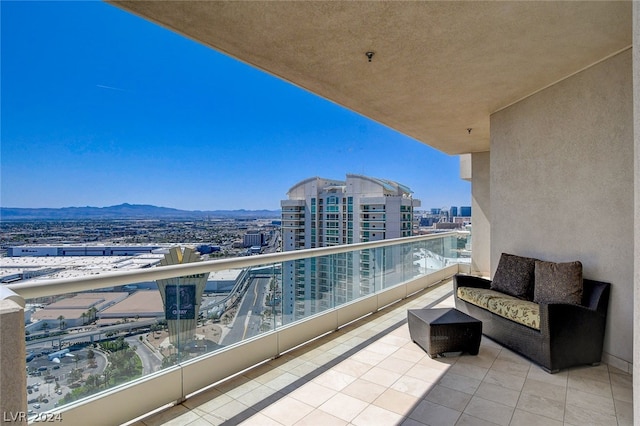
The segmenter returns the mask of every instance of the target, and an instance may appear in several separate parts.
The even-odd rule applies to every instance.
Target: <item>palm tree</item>
[[[59,328],[62,330],[65,324],[64,321],[65,317],[61,315],[57,318],[59,321]]]
[[[96,316],[97,310],[95,307],[91,307],[88,312],[89,312],[90,318],[90,322],[92,322],[96,320]]]
[[[85,312],[84,311],[81,315],[83,321],[82,322],[83,326],[84,325],[86,324],[86,320],[88,316],[89,315]]]

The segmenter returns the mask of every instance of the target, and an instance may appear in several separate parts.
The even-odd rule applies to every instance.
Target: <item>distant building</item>
[[[408,187],[393,181],[358,175],[348,174],[345,181],[315,177],[304,180],[293,186],[287,193],[289,199],[281,201],[282,213],[282,239],[283,251],[330,246],[405,237],[413,235],[414,208],[420,206],[420,201],[412,198],[412,192]],[[296,318],[319,312],[336,303],[342,303],[358,295],[353,293],[369,294],[373,287],[373,281],[360,277],[359,270],[373,267],[374,259],[367,250],[356,253],[335,256],[338,267],[330,268],[325,257],[286,262],[283,268],[283,314]]]
[[[255,233],[248,233],[244,235],[243,240],[243,245],[245,248],[250,247],[256,246],[260,246],[264,245],[265,240],[264,235],[263,233],[257,232]]]
[[[472,216],[471,211],[471,207],[469,206],[463,206],[461,207],[460,208],[460,216],[466,217],[470,217]]]
[[[156,245],[112,246],[98,245],[68,245],[64,244],[58,246],[50,245],[44,246],[39,245],[31,246],[21,246],[9,247],[7,250],[7,257],[35,257],[58,256],[131,256],[146,253],[152,253],[162,246]]]
[[[454,206],[453,205],[450,209],[450,215],[452,218],[458,216],[458,208]]]

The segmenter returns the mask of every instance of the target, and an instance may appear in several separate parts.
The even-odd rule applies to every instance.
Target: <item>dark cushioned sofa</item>
[[[502,253],[493,281],[476,276],[459,274],[454,277],[454,298],[456,308],[482,321],[484,334],[495,341],[535,362],[547,371],[553,373],[565,368],[584,364],[597,365],[601,362],[610,288],[611,284],[582,278],[581,262],[556,263]]]

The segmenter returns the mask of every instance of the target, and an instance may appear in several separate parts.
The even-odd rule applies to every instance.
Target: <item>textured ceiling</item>
[[[394,2],[315,2],[111,1],[116,5],[272,74],[388,126],[446,153],[455,154],[489,150],[489,120],[490,114],[611,55],[631,46],[631,2],[564,1],[560,2],[456,2],[450,1]],[[370,63],[365,53],[370,51],[375,53]]]

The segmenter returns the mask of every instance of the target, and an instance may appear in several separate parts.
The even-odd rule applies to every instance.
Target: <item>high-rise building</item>
[[[469,206],[461,206],[460,209],[460,216],[467,217],[471,217],[471,207]]]
[[[265,240],[264,238],[264,234],[260,232],[247,232],[243,237],[243,247],[247,248],[248,247],[259,246],[263,245]]]
[[[408,187],[393,181],[358,175],[348,174],[345,181],[341,181],[315,177],[304,180],[293,186],[287,194],[289,198],[281,201],[282,213],[282,237],[283,251],[339,245],[411,236],[413,232],[413,209],[420,206],[420,201],[412,197],[412,192]],[[288,262],[283,266],[283,313],[293,318],[307,315],[324,310],[336,303],[357,297],[357,293],[368,294],[373,283],[355,271],[370,270],[371,262],[383,262],[383,259],[374,259],[369,250],[363,250],[357,253],[338,255],[329,258],[317,258]]]

